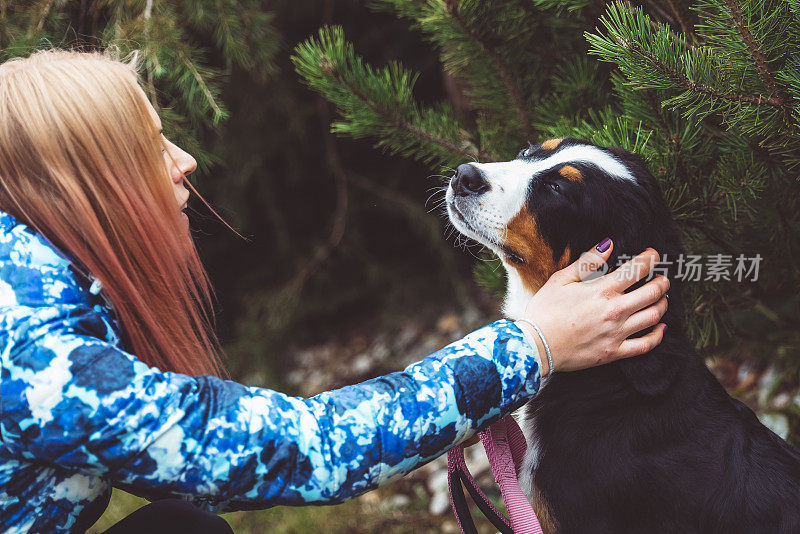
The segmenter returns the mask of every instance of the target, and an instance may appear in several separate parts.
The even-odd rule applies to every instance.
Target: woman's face
[[[185,212],[190,193],[184,185],[184,179],[197,168],[197,162],[192,156],[171,142],[161,133],[160,134],[164,161],[167,168],[175,196],[178,208],[187,227],[189,223],[188,218]],[[141,91],[142,95],[146,102],[152,117],[160,133],[162,130],[161,121],[156,111],[145,95],[144,91]]]

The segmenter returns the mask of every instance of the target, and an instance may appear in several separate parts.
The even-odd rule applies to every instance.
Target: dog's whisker
[[[437,201],[429,210],[428,208],[428,213],[430,213],[445,206],[446,201],[443,199],[439,201]],[[442,211],[446,214],[446,209]]]
[[[480,248],[477,255],[474,250],[474,246],[470,245],[465,249],[476,259],[480,259],[480,258],[479,254],[483,247]]]
[[[425,207],[427,207],[428,203],[436,196],[440,193],[440,191],[436,191],[429,195],[424,204]],[[444,202],[446,199],[443,195],[441,199],[439,202]]]

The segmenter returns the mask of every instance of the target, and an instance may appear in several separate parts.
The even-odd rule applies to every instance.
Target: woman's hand
[[[666,293],[670,282],[660,274],[643,286],[629,293],[623,293],[626,289],[649,274],[652,268],[659,260],[659,254],[653,249],[647,250],[611,273],[588,280],[582,280],[602,266],[610,256],[612,248],[598,245],[569,266],[553,274],[545,284],[531,299],[527,306],[524,318],[535,323],[541,328],[550,347],[555,371],[574,371],[649,352],[661,342],[666,326],[663,322],[643,337],[626,339],[635,333],[657,324],[667,309]],[[542,363],[542,374],[547,376],[550,372],[544,347],[534,328],[522,320],[517,324],[536,341]]]

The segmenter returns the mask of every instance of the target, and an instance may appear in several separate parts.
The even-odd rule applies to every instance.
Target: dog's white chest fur
[[[525,418],[526,424],[521,425],[526,437],[527,447],[520,473],[519,482],[521,489],[531,503],[533,496],[532,474],[538,466],[540,449],[535,418]],[[528,304],[533,294],[524,287],[521,279],[516,270],[503,262],[506,268],[507,276],[507,291],[502,312],[508,319],[517,320],[523,318]],[[542,378],[540,385],[540,391],[545,385],[547,378]]]
[[[527,305],[533,294],[524,287],[521,279],[515,268],[511,268],[504,260],[504,264],[507,274],[507,291],[503,308],[503,314],[508,318],[512,320],[518,320],[524,317],[525,312]]]

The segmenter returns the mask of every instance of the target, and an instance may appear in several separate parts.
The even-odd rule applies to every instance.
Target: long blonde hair
[[[221,351],[213,329],[212,299],[213,291],[192,239],[183,223],[163,157],[159,132],[140,90],[135,63],[116,60],[106,53],[47,50],[0,64],[0,208],[37,231],[76,260],[101,281],[105,297],[109,299],[121,325],[123,345],[141,360],[160,369],[191,374],[226,374],[220,360]]]

